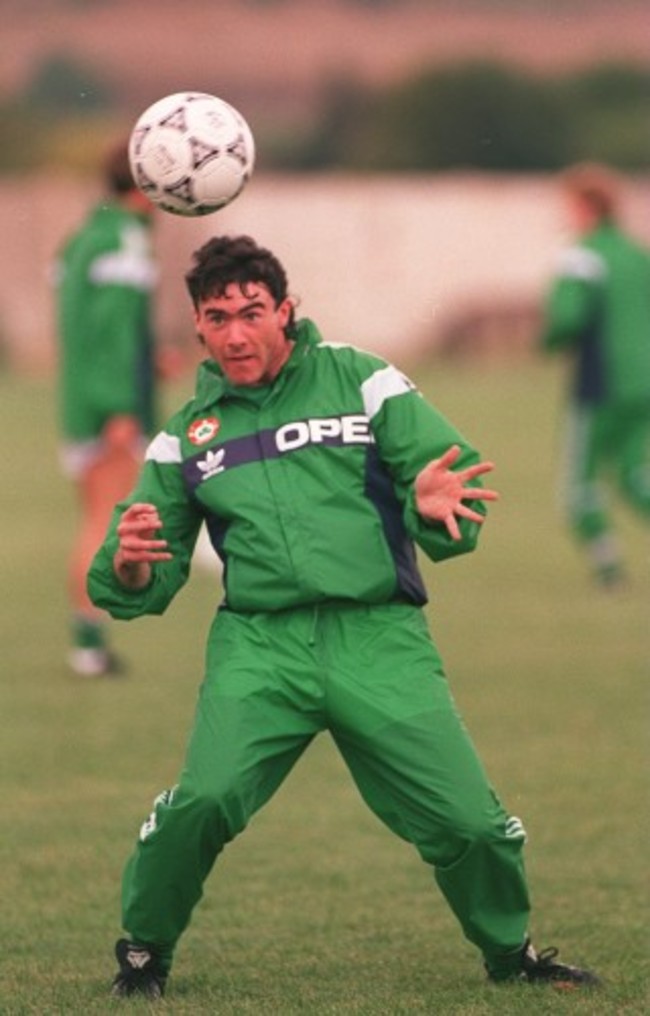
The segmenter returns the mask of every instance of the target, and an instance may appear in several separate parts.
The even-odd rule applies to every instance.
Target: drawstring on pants
[[[312,647],[316,645],[317,637],[316,639],[319,619],[319,608],[317,603],[313,608],[312,625],[308,640],[308,645]]]

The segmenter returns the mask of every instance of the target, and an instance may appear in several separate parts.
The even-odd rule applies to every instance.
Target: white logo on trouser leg
[[[526,842],[527,835],[522,822],[517,816],[511,816],[506,820],[505,834],[507,838],[518,839],[522,839]]]
[[[175,786],[162,792],[154,799],[154,808],[149,816],[142,825],[140,830],[139,837],[140,841],[143,841],[154,832],[157,826],[157,808],[161,805],[171,805],[176,788]]]

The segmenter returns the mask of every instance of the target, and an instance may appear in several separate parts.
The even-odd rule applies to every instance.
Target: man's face
[[[584,198],[577,194],[569,194],[566,198],[566,216],[569,230],[579,236],[592,231],[597,225],[599,220],[599,216],[590,202]]]
[[[228,380],[234,385],[251,386],[268,383],[275,378],[290,355],[292,345],[284,331],[291,314],[291,301],[286,299],[276,306],[273,297],[265,285],[260,283],[248,283],[245,294],[238,284],[229,284],[223,296],[209,297],[200,303],[194,315],[196,329],[209,354],[220,367]]]

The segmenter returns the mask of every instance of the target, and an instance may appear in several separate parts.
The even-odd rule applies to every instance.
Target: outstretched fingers
[[[435,468],[447,468],[456,462],[461,453],[461,447],[457,444],[453,444],[437,459],[433,460],[429,465]]]
[[[477,477],[484,475],[494,470],[495,466],[491,460],[474,464],[460,471],[456,474],[463,488],[462,495],[462,499],[475,499],[485,501],[495,501],[499,499],[499,495],[497,491],[489,488],[466,487],[465,485]]]
[[[499,493],[495,490],[484,488],[463,488],[461,495],[463,499],[473,499],[480,500],[495,501],[499,499]]]
[[[438,458],[431,461],[419,471],[415,479],[415,493],[417,510],[425,518],[441,522],[454,540],[462,539],[459,524],[463,519],[482,524],[484,517],[475,507],[465,502],[486,502],[499,500],[498,491],[471,484],[478,478],[494,470],[494,463],[490,461],[476,463],[459,470],[452,468],[461,454],[461,447],[457,444],[451,446]]]
[[[455,514],[462,517],[475,522],[481,524],[485,521],[485,516],[461,502],[457,506],[455,510]]]
[[[483,462],[480,462],[467,467],[465,469],[458,471],[458,476],[461,477],[463,482],[466,482],[486,473],[493,471],[495,467],[494,463],[491,461],[487,461]]]

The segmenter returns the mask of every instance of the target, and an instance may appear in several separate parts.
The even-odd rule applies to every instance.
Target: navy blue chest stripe
[[[427,601],[427,593],[418,566],[415,548],[406,531],[403,519],[403,508],[398,499],[390,475],[379,457],[375,447],[369,449],[366,461],[365,488],[366,495],[378,512],[395,567],[397,580],[397,592],[407,600],[418,605],[424,605]]]
[[[321,417],[289,422],[279,427],[260,430],[207,448],[184,460],[182,466],[184,479],[190,490],[195,490],[204,480],[238,467],[259,461],[275,459],[307,447],[321,446],[330,447],[340,447],[352,445],[368,445],[374,442],[367,416],[360,414],[349,414],[339,417]]]

